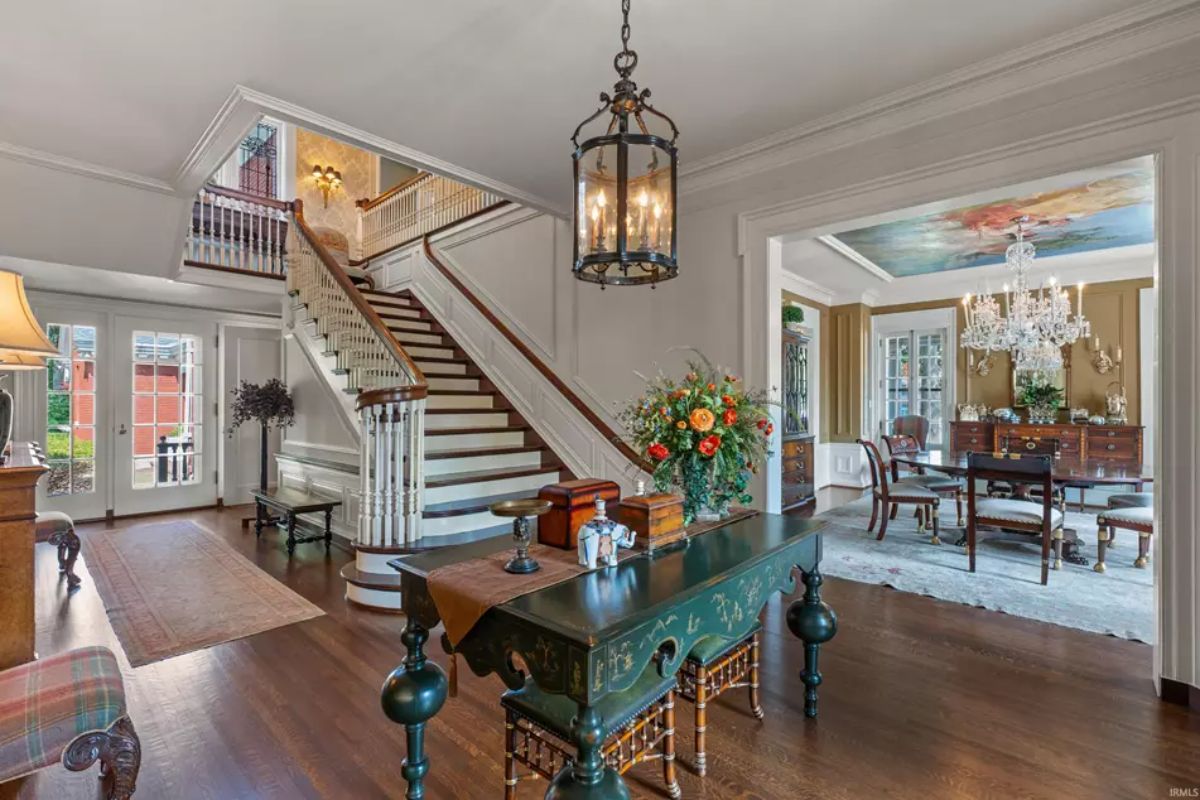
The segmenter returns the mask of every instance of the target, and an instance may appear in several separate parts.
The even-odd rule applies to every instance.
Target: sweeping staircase
[[[411,290],[385,293],[363,282],[364,270],[347,269],[387,254],[404,254],[417,247],[443,283],[461,293],[455,318],[470,306],[484,328],[508,350],[508,363],[522,359],[556,400],[532,408],[525,397],[524,412],[542,414],[558,402],[556,417],[598,438],[592,452],[605,454],[610,464],[647,466],[605,423],[439,260],[430,247],[430,236],[450,231],[505,204],[498,197],[438,176],[424,175],[373,201],[359,203],[358,261],[338,261],[305,220],[302,201],[256,203],[242,194],[210,186],[197,197],[184,253],[185,266],[285,280],[291,307],[289,324],[315,372],[334,396],[358,440],[357,491],[349,491],[347,506],[357,517],[354,538],[355,561],[342,570],[348,600],[374,609],[399,610],[401,603],[399,576],[386,563],[400,555],[507,534],[512,523],[492,515],[488,506],[501,500],[534,497],[542,486],[582,474],[602,474],[569,446],[570,460],[565,462],[537,431],[544,430],[563,448],[562,436],[539,415],[537,430],[482,367],[451,334],[441,312],[421,302]]]

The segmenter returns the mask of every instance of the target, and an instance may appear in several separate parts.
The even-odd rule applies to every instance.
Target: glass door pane
[[[888,335],[883,338],[883,373],[882,386],[883,392],[884,428],[887,434],[893,433],[893,424],[896,417],[910,414],[910,350],[911,338],[909,333],[898,335]]]
[[[945,441],[946,374],[944,361],[946,340],[944,331],[914,333],[917,354],[916,365],[916,383],[913,401],[916,415],[924,416],[929,422],[928,447],[941,446]]]

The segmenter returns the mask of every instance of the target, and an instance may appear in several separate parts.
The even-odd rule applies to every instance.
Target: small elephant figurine
[[[579,565],[590,570],[596,569],[600,548],[600,534],[592,525],[585,525],[580,528],[577,549],[577,560]]]

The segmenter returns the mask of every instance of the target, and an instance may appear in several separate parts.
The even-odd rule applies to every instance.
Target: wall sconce
[[[312,172],[312,176],[318,188],[322,193],[324,201],[324,207],[328,207],[329,194],[333,191],[339,189],[342,185],[342,179],[339,171],[335,170],[332,166],[322,168],[320,165],[314,165]]]
[[[1092,364],[1098,373],[1103,374],[1107,374],[1111,372],[1122,363],[1122,348],[1118,345],[1115,350],[1115,358],[1109,356],[1107,350],[1101,347],[1100,337],[1096,336],[1091,342],[1092,358]]]

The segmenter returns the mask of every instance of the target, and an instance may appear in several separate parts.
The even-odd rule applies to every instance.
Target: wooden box
[[[595,514],[594,504],[597,497],[603,498],[607,505],[607,514],[611,517],[620,497],[620,488],[615,482],[592,478],[584,478],[543,486],[537,497],[552,502],[552,509],[538,518],[538,543],[568,549],[575,549],[578,544],[578,531],[582,525],[593,518]]]
[[[683,499],[679,496],[670,494],[633,495],[621,501],[616,510],[615,519],[636,533],[634,548],[651,551],[682,539],[686,532],[683,515]]]

